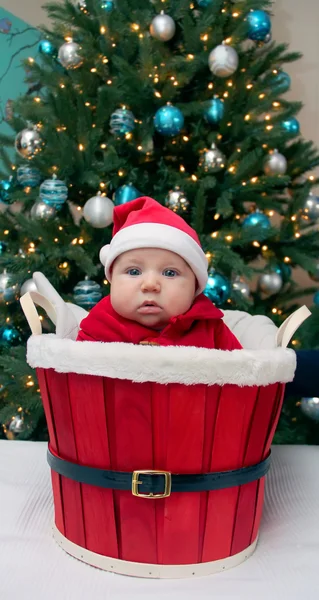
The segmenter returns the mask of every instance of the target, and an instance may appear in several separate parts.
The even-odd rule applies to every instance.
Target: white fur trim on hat
[[[207,282],[208,275],[207,270],[208,266],[208,262],[204,252],[197,242],[189,235],[185,232],[177,228],[168,225],[155,223],[139,223],[141,224],[132,225],[122,229],[114,236],[110,244],[103,247],[100,252],[100,259],[105,268],[105,272],[107,279],[111,278],[110,269],[114,261],[118,256],[127,251],[142,248],[158,248],[168,250],[177,254],[184,259],[191,268],[197,279],[198,284],[197,295],[205,289]]]

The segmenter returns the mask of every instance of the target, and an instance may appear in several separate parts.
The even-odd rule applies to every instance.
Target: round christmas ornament
[[[32,278],[27,280],[22,284],[22,285],[20,289],[20,296],[22,297],[25,293],[30,292],[37,292],[38,290],[35,282]]]
[[[250,288],[247,282],[246,282],[240,277],[236,277],[233,282],[232,285],[233,290],[237,292],[240,292],[244,297],[248,299],[250,296]]]
[[[272,295],[278,293],[281,289],[283,285],[283,281],[281,275],[276,272],[269,273],[263,273],[260,277],[258,281],[258,287],[260,291],[268,295]]]
[[[3,202],[7,202],[10,198],[10,193],[12,189],[13,186],[12,181],[12,177],[11,177],[7,180],[1,180],[0,183],[0,200]]]
[[[43,147],[43,141],[40,135],[36,127],[29,127],[24,129],[18,133],[15,139],[15,149],[22,157],[27,158],[31,158],[41,151]]]
[[[97,195],[89,199],[85,204],[83,210],[83,214],[84,218],[92,227],[97,228],[104,228],[110,225],[113,221],[113,215],[114,205],[112,201],[108,198],[104,196],[103,197],[100,192]]]
[[[109,13],[114,9],[114,1],[112,0],[103,0],[100,5],[102,10]]]
[[[0,256],[4,254],[5,253],[7,248],[7,244],[5,242],[1,241],[0,242]]]
[[[204,293],[212,302],[218,306],[222,305],[229,299],[231,291],[231,285],[229,280],[223,275],[212,270],[209,274],[208,281]]]
[[[168,195],[165,201],[165,205],[174,212],[179,213],[186,212],[189,206],[189,202],[183,191],[179,187],[175,187],[174,189],[169,191]]]
[[[81,11],[85,12],[87,11],[87,7],[86,0],[79,0],[78,2],[78,6]]]
[[[23,187],[29,187],[33,188],[38,186],[41,180],[41,175],[40,171],[36,168],[28,165],[22,165],[17,170],[17,180],[19,184]]]
[[[56,215],[56,209],[52,206],[49,205],[42,201],[37,201],[33,206],[31,209],[30,214],[32,219],[37,219],[47,221],[52,218]]]
[[[40,197],[41,201],[57,210],[61,209],[61,208],[66,201],[68,196],[68,189],[65,183],[57,178],[58,177],[54,174],[51,179],[48,179],[43,182],[40,187]]]
[[[319,290],[316,292],[315,293],[313,299],[314,304],[318,306],[319,304]]]
[[[311,220],[316,221],[319,217],[319,198],[313,194],[311,193],[310,193],[307,198],[304,207],[303,211],[303,215]]]
[[[197,5],[201,8],[206,8],[213,4],[213,0],[197,0]]]
[[[292,270],[289,264],[282,262],[277,264],[273,267],[273,271],[274,271],[280,275],[284,283],[288,282],[290,279],[292,274]]]
[[[153,37],[158,40],[165,42],[170,40],[175,36],[176,26],[174,20],[168,15],[164,11],[160,11],[162,12],[154,18],[151,24],[150,28],[150,32]]]
[[[319,398],[317,397],[312,397],[310,398],[303,398],[301,401],[301,410],[303,414],[315,421],[319,422]]]
[[[249,26],[248,36],[251,40],[258,41],[264,41],[266,37],[271,31],[271,21],[269,15],[265,11],[261,10],[253,10],[248,14],[247,19]]]
[[[256,211],[251,213],[244,218],[242,225],[245,229],[258,226],[265,230],[266,230],[270,229],[271,225],[270,218],[269,220],[268,216],[263,213],[259,211]]]
[[[319,282],[319,261],[316,261],[314,267],[314,272],[310,273],[309,271],[309,274],[310,278],[314,281]]]
[[[219,45],[212,50],[209,55],[208,60],[209,67],[212,73],[217,76],[223,78],[227,77],[231,75],[236,71],[238,67],[239,61],[238,55],[235,49],[225,44],[226,45]]]
[[[274,77],[272,83],[272,88],[276,91],[281,94],[286,92],[290,89],[291,85],[291,79],[287,72],[281,71],[274,73]]]
[[[281,126],[283,130],[292,135],[298,135],[300,132],[300,126],[299,121],[294,117],[292,117],[282,121]]]
[[[13,433],[18,434],[24,431],[25,427],[23,418],[19,415],[16,415],[11,421],[9,425],[9,430]]]
[[[124,136],[129,133],[133,132],[135,125],[135,118],[132,112],[126,108],[119,108],[111,115],[110,122],[111,133],[118,136]]]
[[[205,109],[204,116],[207,122],[214,125],[219,123],[222,119],[224,115],[225,108],[224,107],[224,102],[220,98],[216,97],[211,99]]]
[[[64,43],[60,48],[58,54],[58,59],[61,64],[65,69],[70,70],[76,69],[80,67],[83,63],[83,57],[79,54],[80,46],[76,42],[70,41]]]
[[[101,286],[96,282],[85,276],[85,280],[81,281],[75,286],[73,291],[74,295],[74,300],[76,304],[86,309],[90,310],[94,306],[100,301],[102,297]]]
[[[117,189],[114,195],[114,202],[116,206],[118,205],[125,204],[141,196],[141,193],[131,184],[127,184],[122,186]]]
[[[156,130],[161,134],[165,136],[172,137],[178,134],[182,130],[184,123],[184,117],[182,112],[176,107],[170,104],[168,104],[157,110],[154,119],[154,125]]]
[[[12,303],[18,299],[19,291],[19,287],[17,283],[13,274],[5,272],[0,274],[0,305],[8,304]]]
[[[203,155],[200,161],[200,166],[204,168],[205,172],[216,173],[226,167],[226,159],[224,154],[218,149],[214,143],[211,146],[210,150],[206,150]]]
[[[264,167],[264,171],[266,175],[284,175],[287,170],[287,161],[284,155],[278,152],[278,150],[274,150],[274,152],[268,156],[265,162]]]
[[[53,44],[48,40],[44,39],[39,42],[39,44],[38,49],[41,54],[49,56],[57,56],[57,50]]]
[[[14,326],[7,324],[6,325],[0,328],[0,346],[1,346],[9,347],[18,345],[23,341],[19,332]]]

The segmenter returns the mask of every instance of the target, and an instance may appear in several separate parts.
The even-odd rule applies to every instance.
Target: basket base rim
[[[181,565],[170,565],[139,563],[108,557],[88,550],[72,542],[63,535],[54,524],[52,528],[53,532],[53,537],[57,544],[67,553],[77,559],[91,566],[113,573],[134,577],[156,579],[168,579],[191,578],[210,575],[224,571],[237,566],[249,558],[255,550],[258,540],[258,535],[253,543],[241,552],[226,558],[209,562]]]

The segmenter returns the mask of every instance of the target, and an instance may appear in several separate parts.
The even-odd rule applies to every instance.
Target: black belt
[[[172,474],[166,471],[141,470],[132,472],[118,472],[89,467],[70,462],[55,456],[48,449],[47,456],[48,463],[53,471],[70,479],[78,482],[109,489],[120,490],[130,490],[136,496],[147,498],[166,498],[173,492],[195,492],[208,491],[240,486],[257,480],[266,475],[270,467],[270,452],[266,459],[254,465],[238,469],[204,474]]]

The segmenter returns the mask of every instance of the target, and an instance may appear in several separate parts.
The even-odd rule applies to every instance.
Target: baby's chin
[[[130,319],[146,327],[159,330],[164,328],[168,323],[168,320],[165,320],[161,319],[154,315],[137,315],[137,316]]]

